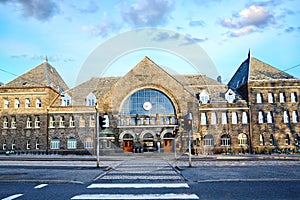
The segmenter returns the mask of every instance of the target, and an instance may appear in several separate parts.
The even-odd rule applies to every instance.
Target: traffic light
[[[100,116],[99,117],[99,126],[103,129],[107,128],[106,127],[106,119],[104,117]]]
[[[192,120],[191,119],[187,119],[186,122],[186,126],[185,124],[186,130],[190,130],[188,131],[192,130]]]
[[[178,129],[174,129],[176,130],[173,130],[172,136],[175,137],[176,137],[177,133],[178,133]]]

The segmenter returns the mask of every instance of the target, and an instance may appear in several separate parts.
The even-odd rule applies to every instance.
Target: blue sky
[[[221,0],[136,0],[125,1],[69,0],[0,0],[0,81],[6,83],[25,72],[43,62],[43,58],[46,54],[50,64],[56,68],[71,88],[77,84],[77,78],[85,67],[84,63],[95,50],[117,41],[115,38],[133,32],[147,28],[154,28],[156,31],[152,38],[161,45],[149,47],[141,43],[133,49],[129,49],[123,46],[136,42],[135,34],[131,34],[128,40],[108,47],[105,52],[114,56],[111,62],[103,66],[102,59],[106,55],[101,55],[98,61],[94,60],[100,68],[106,68],[104,75],[110,76],[123,75],[127,72],[145,56],[149,57],[155,62],[160,65],[166,66],[172,70],[182,74],[195,73],[195,71],[188,69],[189,61],[185,56],[180,54],[178,48],[184,46],[188,52],[188,45],[196,45],[201,48],[214,63],[217,73],[222,76],[224,83],[228,82],[240,64],[245,60],[250,48],[253,56],[296,77],[300,79],[300,67],[293,67],[300,64],[299,52],[300,48],[300,10],[299,1],[295,0],[251,1]],[[179,43],[177,47],[172,51],[164,51],[164,43],[169,45],[170,41]],[[190,57],[204,53],[195,50],[190,52]],[[119,44],[125,52],[115,52]],[[199,74],[205,72],[205,67],[198,67]],[[93,73],[94,77],[102,74]]]

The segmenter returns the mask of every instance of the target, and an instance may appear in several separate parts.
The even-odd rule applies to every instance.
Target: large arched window
[[[120,114],[123,115],[133,115],[131,116],[140,115],[162,114],[164,115],[169,114],[175,114],[175,109],[171,101],[166,95],[161,92],[157,90],[151,89],[143,89],[134,93],[126,99],[122,106],[122,108]]]

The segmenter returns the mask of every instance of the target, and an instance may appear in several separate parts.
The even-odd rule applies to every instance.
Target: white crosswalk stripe
[[[90,199],[115,199],[122,200],[133,199],[131,200],[140,199],[199,199],[198,195],[189,193],[189,185],[185,181],[166,161],[159,159],[155,159],[147,157],[129,161],[122,164],[113,170],[103,176],[101,176],[93,183],[87,187],[88,191],[92,191],[89,193],[77,195],[71,198],[75,200]]]

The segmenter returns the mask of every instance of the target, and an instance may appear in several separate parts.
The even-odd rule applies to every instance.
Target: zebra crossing
[[[72,200],[93,199],[117,199],[119,200],[136,199],[200,199],[196,194],[191,194],[189,190],[189,186],[180,174],[178,174],[168,162],[160,158],[146,157],[139,157],[132,160],[126,161],[118,166],[114,169],[100,177],[87,187],[87,193],[77,195],[71,198]]]

